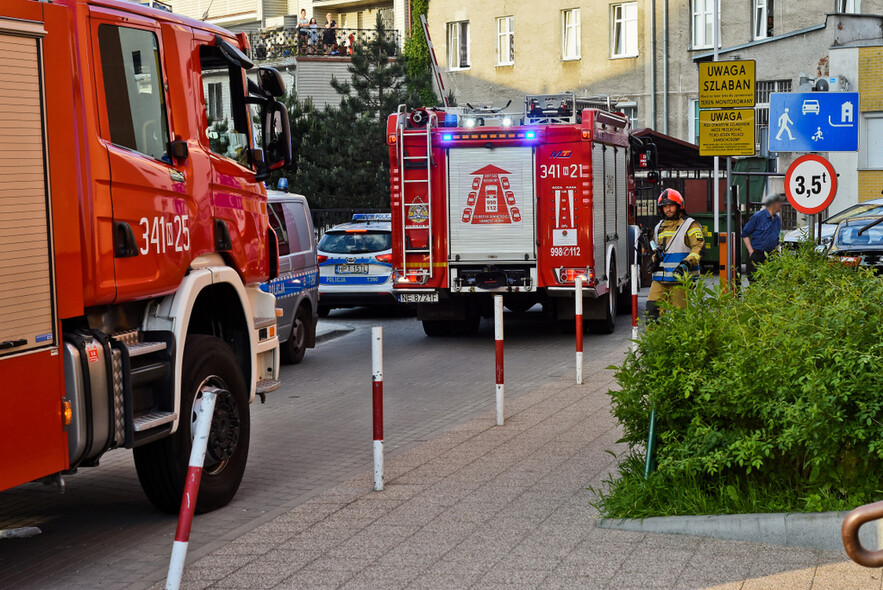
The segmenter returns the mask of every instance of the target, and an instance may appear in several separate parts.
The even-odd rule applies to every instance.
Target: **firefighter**
[[[654,239],[657,249],[653,254],[653,267],[652,282],[648,297],[647,312],[651,320],[658,319],[660,310],[659,306],[662,301],[667,301],[680,308],[686,307],[686,290],[679,282],[679,278],[684,275],[698,279],[700,258],[704,244],[703,230],[699,223],[686,215],[683,196],[675,189],[665,189],[658,198],[657,207],[663,218],[654,230]]]

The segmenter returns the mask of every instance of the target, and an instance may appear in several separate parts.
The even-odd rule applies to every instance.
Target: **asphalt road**
[[[234,501],[225,508],[195,519],[188,557],[198,558],[318,493],[371,467],[371,389],[370,326],[384,327],[385,429],[387,454],[394,454],[426,440],[445,429],[494,406],[494,358],[493,325],[485,320],[477,337],[427,339],[416,319],[406,314],[359,309],[334,311],[325,323],[355,327],[353,332],[310,349],[301,365],[282,368],[283,387],[269,396],[266,405],[253,404],[250,458],[242,485]],[[67,486],[63,496],[53,487],[34,483],[0,493],[0,529],[24,526],[38,526],[43,534],[24,539],[0,540],[0,584],[5,588],[144,588],[164,578],[177,518],[153,510],[140,490],[130,452],[117,449],[102,459],[102,466],[66,478]],[[573,335],[559,333],[558,324],[546,322],[538,311],[521,314],[506,313],[506,396],[516,396],[574,372]],[[611,346],[622,347],[630,335],[630,316],[619,316],[615,335],[585,337],[586,359]]]

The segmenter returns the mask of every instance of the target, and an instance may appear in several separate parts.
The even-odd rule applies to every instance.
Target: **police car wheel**
[[[328,317],[329,314],[331,310],[331,308],[327,306],[324,306],[320,305],[317,310],[318,316],[322,318]]]
[[[232,349],[220,338],[203,335],[189,335],[185,344],[181,383],[181,410],[178,429],[173,435],[134,449],[135,464],[140,483],[149,500],[160,510],[171,513],[178,513],[186,477],[192,443],[192,429],[195,423],[195,402],[207,386],[221,390],[216,402],[195,512],[204,513],[226,506],[235,495],[240,485],[247,461],[250,434],[249,393],[238,361]]]
[[[307,329],[309,321],[309,315],[305,307],[301,304],[296,312],[291,332],[288,338],[280,347],[280,354],[282,362],[286,364],[297,364],[301,362],[305,354],[306,346]]]

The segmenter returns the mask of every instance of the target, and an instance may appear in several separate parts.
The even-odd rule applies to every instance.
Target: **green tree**
[[[409,91],[416,94],[423,106],[431,106],[437,104],[437,98],[433,88],[433,84],[430,52],[420,19],[421,15],[425,16],[428,11],[429,0],[412,0],[411,7],[411,21],[410,34],[404,45],[403,54],[406,64],[406,71]]]

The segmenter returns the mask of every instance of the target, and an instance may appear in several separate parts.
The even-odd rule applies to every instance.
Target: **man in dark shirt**
[[[777,248],[782,225],[781,217],[777,214],[781,211],[785,196],[777,193],[768,195],[763,200],[764,208],[753,215],[745,226],[742,232],[743,240],[749,254],[746,272],[747,278],[751,280],[758,264],[763,262],[769,254]]]

